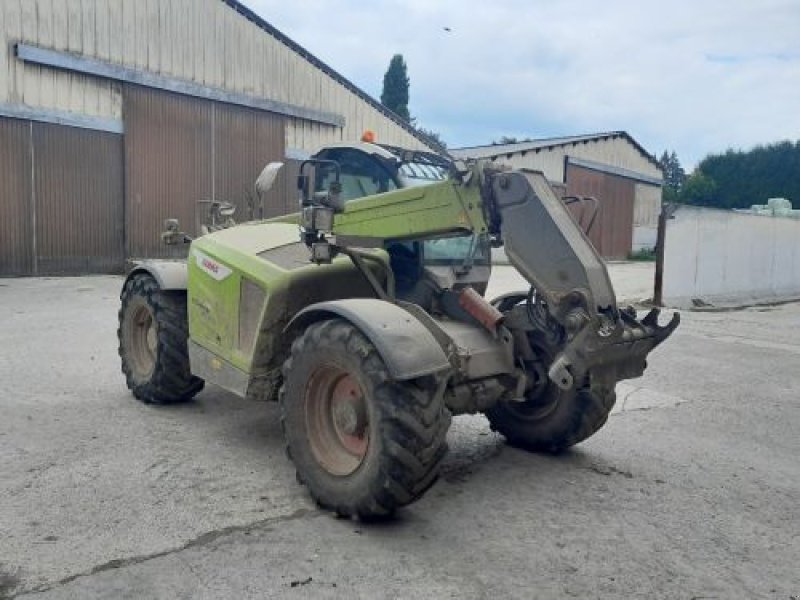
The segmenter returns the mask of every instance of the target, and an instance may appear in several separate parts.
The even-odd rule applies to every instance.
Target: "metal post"
[[[664,204],[658,219],[656,249],[656,263],[654,283],[653,306],[663,306],[663,280],[664,258],[666,230],[666,224],[668,219],[672,218],[677,206],[673,204]]]

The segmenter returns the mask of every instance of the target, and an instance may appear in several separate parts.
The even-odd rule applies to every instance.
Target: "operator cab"
[[[484,294],[490,274],[491,255],[488,236],[471,235],[430,240],[388,243],[386,249],[390,253],[392,267],[397,281],[397,293],[400,298],[426,307],[430,306],[434,295],[440,290],[456,290],[469,285]],[[361,142],[354,144],[336,144],[325,147],[312,156],[316,159],[335,161],[339,167],[339,182],[341,186],[341,199],[345,202],[363,197],[404,188],[428,185],[449,179],[452,165],[449,160],[433,152],[411,151],[391,146]],[[333,166],[318,165],[314,185],[315,192],[324,193],[336,175]]]

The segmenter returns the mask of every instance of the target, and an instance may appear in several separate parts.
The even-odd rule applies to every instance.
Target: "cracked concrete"
[[[612,410],[612,414],[637,410],[648,410],[654,408],[667,408],[677,406],[689,400],[672,394],[671,394],[623,381],[618,384],[616,389],[617,399],[615,406]]]
[[[207,532],[176,547],[147,554],[114,559],[95,566],[87,571],[70,575],[52,583],[45,584],[17,594],[6,596],[10,599],[51,591],[86,577],[91,577],[111,570],[127,568],[149,561],[162,558],[192,549],[211,544],[221,537],[241,532],[246,533],[268,526],[307,517],[318,517],[324,514],[320,512],[307,509],[299,509],[290,514],[263,519],[248,524],[229,526]],[[7,588],[16,587],[17,582],[11,581],[7,584]]]
[[[800,384],[796,366],[800,304],[725,313],[688,313],[676,335],[654,354],[645,377],[620,384],[616,410],[602,432],[561,457],[532,455],[507,447],[480,416],[456,418],[448,439],[451,449],[438,485],[391,523],[376,526],[334,519],[312,507],[285,457],[274,405],[245,402],[210,388],[188,406],[156,408],[139,405],[128,395],[118,371],[114,334],[119,278],[5,280],[0,288],[0,341],[0,402],[4,408],[0,426],[0,598],[120,598],[393,597],[414,598],[693,597],[789,599],[798,595],[798,528]]]

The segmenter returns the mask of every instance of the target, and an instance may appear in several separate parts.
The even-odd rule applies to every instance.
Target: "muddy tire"
[[[605,423],[616,399],[615,390],[597,386],[594,390],[586,386],[580,389],[565,392],[549,381],[546,388],[537,398],[524,402],[501,401],[486,412],[491,428],[504,436],[509,444],[529,450],[556,453],[560,452],[586,439],[598,431]]]
[[[191,400],[203,387],[204,381],[191,375],[187,348],[188,324],[185,292],[161,290],[153,277],[141,273],[127,281],[121,295],[121,304],[118,329],[119,353],[127,385],[135,397],[145,403],[168,404]]]
[[[451,416],[433,382],[392,382],[382,359],[372,344],[356,327],[340,318],[311,324],[293,343],[290,356],[283,366],[284,384],[280,394],[281,420],[289,456],[294,462],[299,482],[305,485],[319,506],[343,516],[371,519],[386,517],[420,497],[436,480],[446,449],[445,439]]]

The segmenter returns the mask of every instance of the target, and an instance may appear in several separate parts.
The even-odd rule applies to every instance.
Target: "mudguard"
[[[186,260],[176,259],[166,259],[164,260],[148,260],[135,262],[134,266],[128,274],[125,283],[134,276],[144,273],[150,275],[155,279],[162,290],[170,290],[174,291],[187,289],[188,272]]]
[[[408,380],[445,371],[451,367],[446,354],[429,330],[413,315],[399,306],[383,300],[368,298],[354,298],[317,303],[307,307],[295,315],[284,331],[288,334],[297,333],[314,322],[335,317],[343,318],[358,328],[374,345],[386,364],[392,379],[399,381]]]

